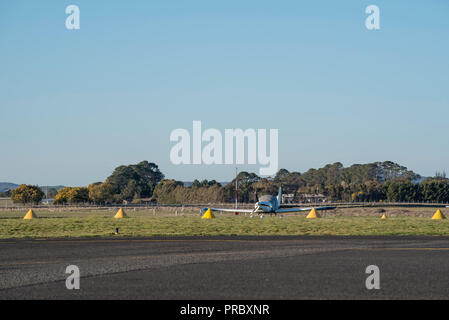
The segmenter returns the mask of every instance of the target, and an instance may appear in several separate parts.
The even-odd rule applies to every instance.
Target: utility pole
[[[236,180],[235,185],[235,211],[236,209],[237,210],[238,204],[238,175],[237,166],[236,169],[236,177],[235,182]],[[236,210],[235,214],[235,215],[239,214],[237,212]]]

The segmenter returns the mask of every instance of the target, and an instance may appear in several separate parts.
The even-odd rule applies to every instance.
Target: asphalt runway
[[[283,300],[300,299],[449,299],[449,237],[306,237],[237,237],[202,237],[140,238],[25,240],[0,240],[0,299],[161,299],[214,300],[279,299]],[[79,290],[67,290],[65,281],[68,276],[65,272],[67,265],[78,265],[81,274]],[[364,284],[369,274],[365,273],[367,265],[377,265],[380,271],[380,289],[368,290]]]

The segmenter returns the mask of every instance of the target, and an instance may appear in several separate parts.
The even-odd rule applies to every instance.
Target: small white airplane
[[[309,211],[313,209],[313,207],[293,207],[290,205],[281,205],[282,193],[282,189],[280,186],[277,198],[273,195],[264,195],[259,198],[255,204],[254,209],[240,209],[218,208],[203,208],[202,212],[206,211],[207,209],[211,209],[211,211],[232,212],[242,213],[259,214],[267,213],[272,214],[294,212]],[[335,207],[327,206],[322,207],[315,207],[315,210],[328,210],[335,209]]]

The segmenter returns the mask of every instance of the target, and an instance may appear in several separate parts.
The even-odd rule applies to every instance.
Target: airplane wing
[[[231,212],[248,213],[253,213],[254,210],[248,209],[238,209],[220,208],[204,208],[203,207],[202,212],[204,212],[209,209],[211,209],[211,211]]]
[[[298,207],[296,208],[280,209],[276,210],[276,213],[281,213],[294,212],[309,211],[313,209],[313,207],[303,208]],[[326,207],[315,207],[315,210],[329,210],[337,208],[335,207],[328,206]]]
[[[291,208],[293,207],[298,208],[298,204],[282,204],[278,207],[281,208]]]

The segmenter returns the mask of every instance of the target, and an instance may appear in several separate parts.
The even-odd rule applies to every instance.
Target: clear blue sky
[[[279,128],[279,165],[292,171],[302,171],[338,161],[346,165],[387,160],[395,161],[423,175],[433,175],[437,169],[449,171],[449,0],[412,1],[330,1],[266,1],[262,0],[190,1],[28,1],[6,0],[0,2],[0,181],[46,185],[84,185],[105,179],[116,166],[147,160],[157,163],[166,177],[185,181],[204,178],[225,181],[232,179],[236,166],[175,166],[170,163],[170,132],[178,127],[192,130],[192,120],[201,120],[204,128]],[[79,5],[81,13],[81,30],[70,31],[65,28],[65,7],[71,4]],[[365,28],[365,8],[371,4],[380,6],[380,30],[370,31]],[[256,172],[260,166],[246,166],[239,168]]]

